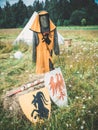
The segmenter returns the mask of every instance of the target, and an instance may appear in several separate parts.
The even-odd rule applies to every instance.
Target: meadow
[[[84,27],[59,27],[57,28],[60,34],[66,39],[72,39],[72,43],[71,46],[65,45],[67,44],[61,45],[60,46],[60,50],[61,52],[59,56],[57,56],[53,55],[53,59],[55,67],[60,67],[64,78],[67,90],[68,98],[68,106],[62,108],[58,108],[52,101],[52,106],[51,115],[49,119],[44,121],[43,124],[39,123],[36,125],[32,124],[25,116],[26,115],[20,116],[19,116],[15,114],[11,114],[11,110],[5,110],[3,107],[3,100],[2,96],[6,93],[6,91],[12,88],[12,87],[16,87],[16,88],[27,82],[31,80],[31,79],[35,73],[35,65],[32,61],[32,46],[28,46],[22,43],[18,45],[13,46],[12,43],[22,29],[0,29],[0,130],[56,130],[98,130],[98,26],[88,26]],[[23,58],[18,60],[14,58],[14,53],[17,51],[21,51],[23,54]]]

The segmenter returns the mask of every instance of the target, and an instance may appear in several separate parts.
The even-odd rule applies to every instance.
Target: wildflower
[[[87,97],[83,97],[83,100],[87,99],[85,98]]]
[[[79,62],[79,60],[76,60],[76,62]]]
[[[94,113],[97,114],[96,110]]]
[[[13,57],[14,56],[10,56],[11,60]]]
[[[83,113],[86,111],[82,110],[82,114]]]
[[[85,51],[89,50],[85,47],[82,49]]]
[[[79,99],[79,97],[77,96],[74,98]]]
[[[91,47],[90,50],[93,50]]]
[[[95,55],[98,59],[98,55],[96,54]]]
[[[4,72],[1,72],[1,75],[4,75]]]
[[[29,74],[29,77],[32,78],[32,74]]]
[[[74,98],[79,99],[79,97],[77,96]]]
[[[14,109],[10,106],[9,109],[11,111]]]
[[[85,121],[81,122],[84,124],[85,124]]]
[[[85,126],[81,126],[81,129],[85,128],[83,127]]]
[[[89,96],[88,98],[90,101],[91,97],[91,96]]]
[[[80,120],[80,118],[78,118],[77,121],[78,123]]]
[[[68,106],[70,105],[66,105],[66,108],[70,107]]]
[[[22,52],[18,51],[14,54],[14,58],[17,59],[21,59],[23,56]]]
[[[79,56],[75,56],[75,59],[79,58],[77,57]]]
[[[66,124],[67,127],[70,125]]]
[[[70,65],[70,68],[74,67],[72,66],[74,65]]]
[[[90,109],[88,112],[89,113],[91,113]]]
[[[84,104],[82,108],[85,109],[86,107]]]
[[[63,51],[61,51],[60,54],[63,54]]]
[[[80,73],[80,78],[84,79],[83,75],[81,74]]]
[[[70,89],[72,86],[70,83],[69,85]]]
[[[81,48],[84,48],[83,44],[82,46],[81,44]]]
[[[67,59],[68,58],[71,56],[67,55]]]

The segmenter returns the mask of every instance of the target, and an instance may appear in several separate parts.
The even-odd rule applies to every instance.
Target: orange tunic
[[[36,61],[36,73],[40,73],[39,74],[47,72],[50,70],[49,65],[49,59],[50,59],[52,63],[52,57],[50,55],[51,50],[53,50],[54,44],[53,45],[54,41],[53,43],[54,37],[54,32],[52,32],[54,31],[50,32],[50,37],[52,38],[48,38],[52,41],[51,42],[49,45],[44,42],[42,42],[42,37],[43,37],[41,33],[38,33],[39,41],[39,43],[36,49],[37,58]]]
[[[53,49],[54,47],[54,31],[56,28],[56,27],[52,22],[50,19],[50,27],[49,38],[51,41],[49,45],[44,41],[42,40],[43,38],[43,36],[41,32],[39,20],[39,15],[48,14],[47,13],[46,11],[42,11],[42,12],[38,14],[38,15],[35,19],[35,22],[34,20],[32,27],[31,25],[31,30],[37,33],[38,35],[38,44],[36,48],[36,73],[39,74],[40,74],[50,71],[49,64],[49,59],[52,63],[52,55],[51,57],[50,53]]]

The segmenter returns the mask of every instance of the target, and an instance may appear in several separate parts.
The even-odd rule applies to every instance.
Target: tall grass
[[[59,57],[54,55],[53,57],[55,67],[60,67],[62,71],[66,85],[67,89],[68,97],[68,105],[67,107],[59,108],[52,102],[52,106],[51,115],[49,119],[44,121],[42,124],[38,123],[39,124],[35,125],[28,121],[24,114],[23,116],[11,115],[9,114],[9,110],[4,110],[3,105],[3,101],[1,97],[0,100],[0,130],[38,130],[36,129],[43,130],[97,130],[98,128],[97,121],[98,123],[98,80],[97,76],[98,66],[98,39],[97,37],[98,31],[73,31],[59,30],[60,33],[66,38],[72,38],[72,45],[69,47],[65,45],[61,45],[60,47],[61,53]],[[32,61],[32,48],[33,47],[22,44],[14,46],[10,44],[8,45],[6,40],[2,43],[0,45],[1,50],[0,51],[0,86],[0,98],[4,92],[8,89],[12,88],[13,87],[17,87],[27,82],[32,79],[35,72],[35,65]],[[23,58],[18,60],[14,58],[14,54],[17,50],[21,50],[23,53]],[[12,35],[16,36],[15,31]],[[2,38],[1,41],[2,42]]]

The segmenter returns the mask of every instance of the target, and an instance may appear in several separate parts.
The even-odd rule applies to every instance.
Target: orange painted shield
[[[50,96],[54,103],[60,107],[67,106],[68,102],[67,104],[67,92],[66,87],[62,73],[60,68],[56,68],[56,69],[45,74],[45,86],[48,88]]]
[[[22,109],[27,118],[33,123],[40,122],[44,120],[42,119],[48,119],[50,117],[51,105],[49,94],[48,90],[45,86],[44,88],[41,88],[41,89],[30,92],[27,94],[25,94],[19,97],[19,102]]]

